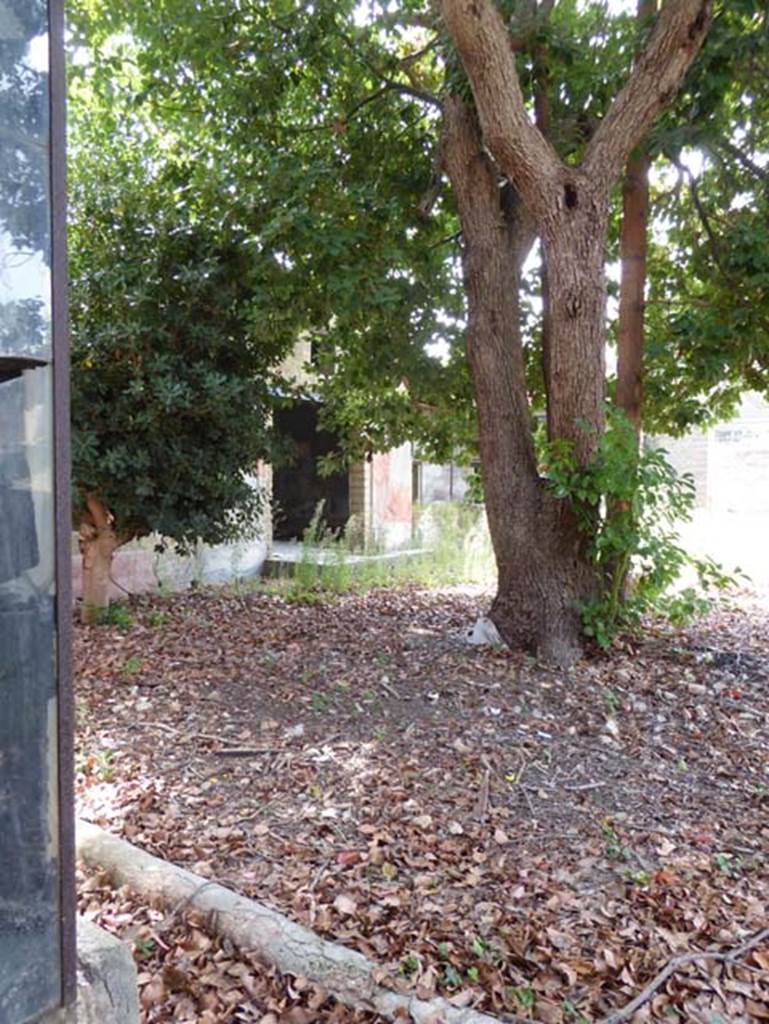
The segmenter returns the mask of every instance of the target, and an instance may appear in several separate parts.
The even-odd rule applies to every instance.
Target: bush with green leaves
[[[569,444],[543,442],[543,462],[550,492],[557,498],[571,502],[598,576],[598,595],[581,607],[584,633],[606,649],[620,630],[637,628],[647,614],[659,614],[675,625],[682,624],[709,609],[714,594],[731,586],[734,580],[712,559],[695,557],[682,546],[678,527],[691,519],[695,501],[695,485],[691,474],[678,474],[663,449],[646,445],[639,448],[633,428],[622,414],[612,410],[596,459],[588,467],[580,467]],[[685,570],[693,570],[698,585],[675,587]]]
[[[155,532],[188,548],[199,540],[214,543],[235,539],[258,524],[261,498],[249,478],[268,448],[271,401],[268,370],[281,353],[278,346],[255,341],[251,313],[254,289],[265,282],[246,230],[187,189],[185,166],[169,162],[164,166],[109,150],[102,153],[102,165],[81,166],[73,176],[70,243],[72,254],[72,375],[74,499],[77,511],[86,495],[93,494],[108,511],[119,542]]]

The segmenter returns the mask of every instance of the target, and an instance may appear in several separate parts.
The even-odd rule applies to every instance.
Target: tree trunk
[[[455,96],[443,105],[447,141],[446,164],[455,191],[464,240],[463,265],[468,302],[467,346],[478,410],[480,451],[490,529],[499,571],[499,591],[491,613],[505,641],[530,643],[551,660],[567,663],[580,653],[579,603],[594,596],[599,586],[570,503],[555,503],[538,478],[532,445],[518,324],[517,291],[520,276],[522,227],[541,238],[548,310],[545,363],[550,438],[569,443],[580,466],[589,466],[598,452],[604,425],[605,276],[604,257],[611,190],[630,154],[674,95],[704,39],[712,17],[712,0],[667,0],[632,71],[588,142],[580,167],[565,164],[529,114],[518,76],[509,28],[493,0],[439,0],[440,13],[473,89],[474,114]],[[545,81],[537,119],[547,122]],[[500,197],[508,191],[515,199],[500,211]],[[509,185],[500,190],[501,175]]]
[[[608,218],[608,199],[594,192],[576,175],[564,185],[564,207],[543,225],[542,240],[549,312],[549,345],[548,418],[550,437],[572,443],[578,464],[586,466],[595,458],[604,424],[605,379],[606,297],[604,262],[605,231]]]
[[[626,167],[622,190],[623,205],[620,238],[621,273],[618,324],[618,354],[616,404],[626,415],[636,431],[636,435],[640,437],[643,394],[642,379],[648,218],[649,208],[649,172],[651,160],[642,148],[630,156]],[[638,0],[637,11],[638,19],[642,24],[656,13],[656,0]]]
[[[538,473],[532,435],[533,420],[527,396],[519,319],[519,292],[521,268],[534,240],[533,228],[510,186],[500,187],[497,173],[483,153],[474,114],[462,101],[454,97],[445,103],[444,159],[457,199],[463,235],[463,267],[468,307],[466,341],[478,415],[479,443],[487,516],[498,569],[498,589],[490,614],[504,640],[511,646],[527,648],[552,663],[570,664],[581,653],[579,603],[594,593],[594,572],[584,556],[584,543],[567,503],[552,498]]]
[[[623,184],[623,209],[620,244],[621,270],[618,328],[618,351],[616,405],[628,418],[635,430],[640,436],[643,393],[642,380],[648,205],[649,194],[648,179],[650,160],[646,153],[642,152],[629,159]]]
[[[83,599],[81,616],[84,622],[95,622],[100,612],[109,607],[111,579],[111,566],[114,552],[122,543],[114,530],[112,516],[95,495],[89,494],[86,498],[86,506],[80,519],[79,536],[79,545],[82,558],[83,580]]]

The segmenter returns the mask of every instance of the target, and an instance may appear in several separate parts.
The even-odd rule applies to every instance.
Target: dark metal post
[[[74,1001],[76,993],[76,929],[74,806],[74,703],[71,660],[72,634],[71,546],[72,542],[70,469],[70,382],[68,288],[66,224],[66,76],[64,38],[64,0],[49,0],[52,255],[52,311],[54,410],[54,478],[56,519],[57,668],[59,711],[59,849],[61,902],[60,906],[62,962],[62,1001],[66,1005]]]

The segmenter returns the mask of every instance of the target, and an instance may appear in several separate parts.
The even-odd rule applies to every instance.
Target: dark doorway
[[[278,540],[290,540],[300,538],[309,525],[320,502],[323,502],[322,524],[337,532],[345,527],[350,515],[349,479],[347,471],[321,477],[318,465],[320,457],[341,452],[337,436],[318,427],[318,406],[310,401],[300,401],[290,408],[277,411],[275,418],[276,429],[285,442],[286,452],[285,460],[274,467],[273,484],[273,495],[276,506],[274,537]]]

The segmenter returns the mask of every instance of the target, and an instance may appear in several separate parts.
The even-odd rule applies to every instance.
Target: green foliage
[[[468,475],[466,479],[466,491],[463,499],[465,503],[479,505],[484,503],[484,493],[482,477],[479,468],[474,468]]]
[[[645,614],[660,614],[675,624],[682,624],[710,607],[710,595],[727,587],[734,581],[713,560],[693,557],[681,546],[677,526],[691,518],[695,498],[694,481],[688,474],[679,475],[670,463],[664,450],[648,446],[638,449],[634,429],[622,415],[612,411],[596,460],[586,468],[579,465],[570,446],[562,442],[543,444],[543,457],[550,492],[557,498],[569,501],[578,519],[598,581],[598,595],[581,608],[584,632],[602,647],[608,647],[619,630],[637,628]],[[693,570],[698,585],[674,589],[686,569]]]
[[[189,192],[215,193],[219,215],[246,225],[260,269],[250,277],[252,324],[269,326],[259,340],[272,336],[277,316],[314,343],[317,396],[324,400],[326,420],[357,454],[421,436],[432,451],[446,450],[473,435],[469,378],[462,354],[462,288],[457,266],[456,218],[443,200],[425,217],[419,203],[431,186],[439,120],[434,107],[409,94],[401,58],[422,44],[394,23],[387,32],[378,25],[362,26],[353,0],[320,0],[309,18],[304,6],[246,0],[234,8],[229,0],[167,0],[161,5],[74,0],[68,11],[74,40],[88,50],[90,59],[72,68],[72,96],[98,110],[99,123],[117,125],[128,145],[145,147],[147,138],[156,138],[164,160],[181,154],[192,173]],[[413,72],[431,89],[440,89],[440,70],[434,53],[426,52]],[[453,350],[446,362],[429,349],[446,342]]]
[[[95,610],[95,624],[101,626],[114,626],[124,631],[128,631],[134,627],[134,619],[129,607],[125,602],[116,602],[105,608]]]
[[[646,319],[644,425],[650,432],[678,435],[732,415],[744,390],[769,391],[769,290],[767,286],[767,194],[765,165],[769,142],[769,94],[765,85],[769,71],[765,5],[752,0],[733,3],[717,5],[715,19],[700,56],[690,70],[674,107],[655,125],[648,142],[656,159],[652,180],[652,234]]]
[[[182,165],[152,167],[146,160],[134,160],[128,151],[105,148],[99,155],[79,153],[73,173],[71,243],[73,470],[76,506],[87,492],[95,492],[115,518],[115,529],[121,540],[157,532],[187,550],[199,540],[220,543],[256,529],[261,499],[248,478],[267,449],[269,400],[267,369],[277,354],[275,347],[255,343],[249,302],[259,266],[244,227],[215,218],[199,194],[190,194],[188,169]]]
[[[93,112],[83,144],[92,149],[112,132],[131,148],[157,138],[164,160],[183,154],[189,177],[188,196],[200,189],[220,213],[247,226],[261,270],[252,278],[252,323],[264,326],[259,341],[301,329],[314,341],[317,397],[324,401],[324,419],[355,455],[412,439],[437,460],[459,450],[475,455],[476,431],[470,380],[464,354],[464,304],[454,203],[433,170],[441,124],[437,101],[447,92],[468,89],[449,43],[417,4],[405,3],[396,11],[370,4],[364,26],[354,0],[320,0],[309,19],[302,5],[244,0],[234,9],[229,0],[167,0],[160,6],[132,0],[73,0],[68,12],[74,41],[90,55],[72,68],[72,104],[79,136],[82,107]],[[550,17],[530,19],[524,4],[504,2],[512,30],[531,41],[517,56],[522,88],[531,102],[536,74],[550,82],[551,139],[562,158],[575,162],[631,67],[639,30],[633,14],[612,14],[605,3],[557,3]],[[669,433],[701,420],[725,387],[718,384],[716,360],[687,358],[686,348],[704,349],[705,338],[735,353],[735,333],[728,339],[677,324],[677,313],[687,309],[691,278],[679,273],[689,262],[697,226],[691,199],[680,188],[654,204],[659,221],[679,232],[683,254],[659,248],[652,271],[660,290],[650,303],[648,423]],[[723,9],[676,107],[655,130],[652,145],[661,162],[695,146],[703,150],[735,132],[738,88],[756,89],[745,68],[762,62],[756,4],[747,1]],[[538,274],[528,279],[524,304],[530,390],[535,407],[542,403]],[[746,359],[729,354],[729,400],[745,385]],[[747,183],[731,157],[732,197]],[[750,125],[751,145],[759,146],[760,130]],[[422,201],[434,191],[436,197],[427,215]],[[673,401],[665,377],[676,380]]]

